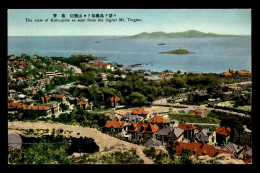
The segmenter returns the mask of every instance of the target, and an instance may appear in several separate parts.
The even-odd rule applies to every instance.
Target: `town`
[[[225,72],[219,74],[213,73],[186,72],[166,70],[162,72],[155,72],[148,70],[134,69],[142,65],[124,66],[115,62],[105,63],[106,57],[95,57],[91,55],[73,55],[69,58],[57,57],[47,57],[23,54],[19,56],[8,55],[8,128],[9,164],[126,164],[252,164],[252,77],[251,72],[240,69],[229,69]],[[53,145],[43,145],[49,142]],[[37,158],[41,153],[42,157]]]

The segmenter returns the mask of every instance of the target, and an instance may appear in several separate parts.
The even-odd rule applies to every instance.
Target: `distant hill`
[[[131,36],[126,36],[120,37],[117,39],[136,39],[153,38],[194,38],[211,37],[232,37],[245,36],[243,35],[224,35],[212,33],[206,33],[194,30],[187,30],[189,31],[179,32],[175,32],[167,33],[159,31],[160,32],[151,32],[153,33],[142,32],[142,33]]]

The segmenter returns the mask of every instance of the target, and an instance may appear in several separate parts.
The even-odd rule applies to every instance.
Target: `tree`
[[[44,138],[42,138],[40,142],[41,143],[36,143],[32,145],[26,149],[24,157],[25,159],[24,163],[27,164],[68,164],[73,163],[73,159],[72,158],[68,158],[66,151],[68,148],[68,144],[63,142],[65,142],[65,139],[61,140],[62,141],[57,141],[57,143],[52,143],[56,141],[48,140],[47,140]]]
[[[144,103],[147,99],[142,93],[138,92],[134,92],[132,93],[131,93],[127,99],[128,104],[134,106],[139,106],[144,104]]]

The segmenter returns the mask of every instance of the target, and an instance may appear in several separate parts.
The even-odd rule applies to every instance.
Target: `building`
[[[247,81],[252,79],[251,76],[252,76],[251,72],[243,70],[239,71],[233,70],[229,70],[228,72],[224,72],[219,74],[219,76],[223,79],[228,80],[226,79],[231,80],[229,79],[238,80]]]
[[[148,147],[157,147],[165,145],[163,143],[163,142],[154,138],[150,138],[148,141],[143,144],[143,146]]]
[[[232,141],[235,143],[239,144],[243,146],[245,145],[252,146],[252,131],[249,129],[245,127],[244,128],[244,133],[239,135],[238,133],[235,133],[232,138]]]
[[[21,103],[8,103],[8,113],[23,112],[23,109],[27,106]]]
[[[226,127],[222,126],[223,127],[217,127],[216,130],[216,140],[218,145],[224,145],[228,143],[229,141],[230,143],[230,135],[231,129],[230,127]]]
[[[125,125],[125,121],[121,121],[117,119],[112,119],[114,120],[108,120],[103,128],[104,128],[105,131],[116,132],[122,132],[122,129],[123,131]]]
[[[56,98],[57,101],[60,102],[66,101],[66,99],[65,95],[61,94],[59,95],[57,95]]]
[[[107,101],[109,103],[109,107],[116,108],[118,105],[119,107],[119,104],[120,98],[118,97],[114,94],[113,96],[108,98]]]
[[[209,155],[207,156],[213,157],[217,156],[219,154],[227,154],[234,155],[234,153],[230,151],[219,149],[215,148],[213,145],[209,145],[207,144],[194,142],[190,143],[188,143],[176,141],[176,143],[175,141],[177,155],[179,155],[180,156],[185,150],[190,152],[192,154],[196,154],[198,156]]]
[[[149,114],[149,112],[144,110],[143,108],[138,108],[137,110],[133,110],[131,114],[134,115],[143,116],[141,117],[147,118]]]
[[[195,134],[194,138],[196,142],[198,142],[205,143],[211,145],[215,145],[216,143],[216,133],[214,130],[213,132],[206,129],[203,129],[201,130],[197,133]]]
[[[184,138],[188,139],[189,140],[194,137],[194,130],[197,128],[191,124],[180,124],[179,123],[178,128],[180,128],[184,130]]]
[[[155,124],[160,128],[167,126],[171,125],[170,124],[170,120],[166,120],[168,119],[162,117],[162,116],[157,115],[155,116],[154,117],[150,119],[150,123]]]
[[[139,141],[141,142],[145,142],[153,136],[153,134],[159,130],[159,128],[156,124],[152,125],[151,123],[140,123],[136,124],[132,123],[128,128],[127,132],[131,134],[131,140]]]
[[[178,141],[182,141],[184,137],[184,130],[177,127],[174,127],[166,126],[160,129],[155,133],[154,132],[154,137],[158,140],[162,142],[164,144],[168,142],[172,142],[177,140]]]
[[[103,68],[108,70],[112,68],[111,67],[110,64],[104,63],[96,63],[91,66],[94,68]]]
[[[39,116],[50,116],[52,112],[51,111],[51,107],[47,106],[29,106],[25,108],[22,108],[26,111],[28,111],[26,112],[30,114],[34,114],[38,113]]]
[[[80,102],[76,104],[76,107],[79,109],[85,110],[87,108],[88,102],[89,101],[80,101]]]

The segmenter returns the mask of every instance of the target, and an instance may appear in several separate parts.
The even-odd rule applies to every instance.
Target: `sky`
[[[131,35],[138,34],[142,32],[153,32],[162,31],[167,33],[174,32],[180,32],[188,30],[196,30],[207,33],[209,32],[219,34],[251,35],[251,10],[247,9],[8,9],[8,36],[66,36],[89,35]],[[81,14],[85,22],[78,22],[76,18],[71,18],[70,14]],[[62,20],[62,14],[64,14],[66,19],[70,20],[70,22],[51,22],[51,19],[57,19]],[[103,19],[103,22],[90,22],[86,20],[89,19]],[[104,14],[103,18],[92,17],[92,14]],[[128,21],[128,18],[142,20],[136,22]],[[116,19],[116,22],[109,22],[105,19]],[[43,22],[35,22],[34,19],[43,19]],[[33,22],[26,22],[26,18],[32,19]],[[109,18],[109,14],[113,14],[113,18]],[[122,18],[126,21],[119,21],[119,18]],[[72,19],[76,19],[76,22],[72,22]],[[56,18],[53,15],[57,14]]]

